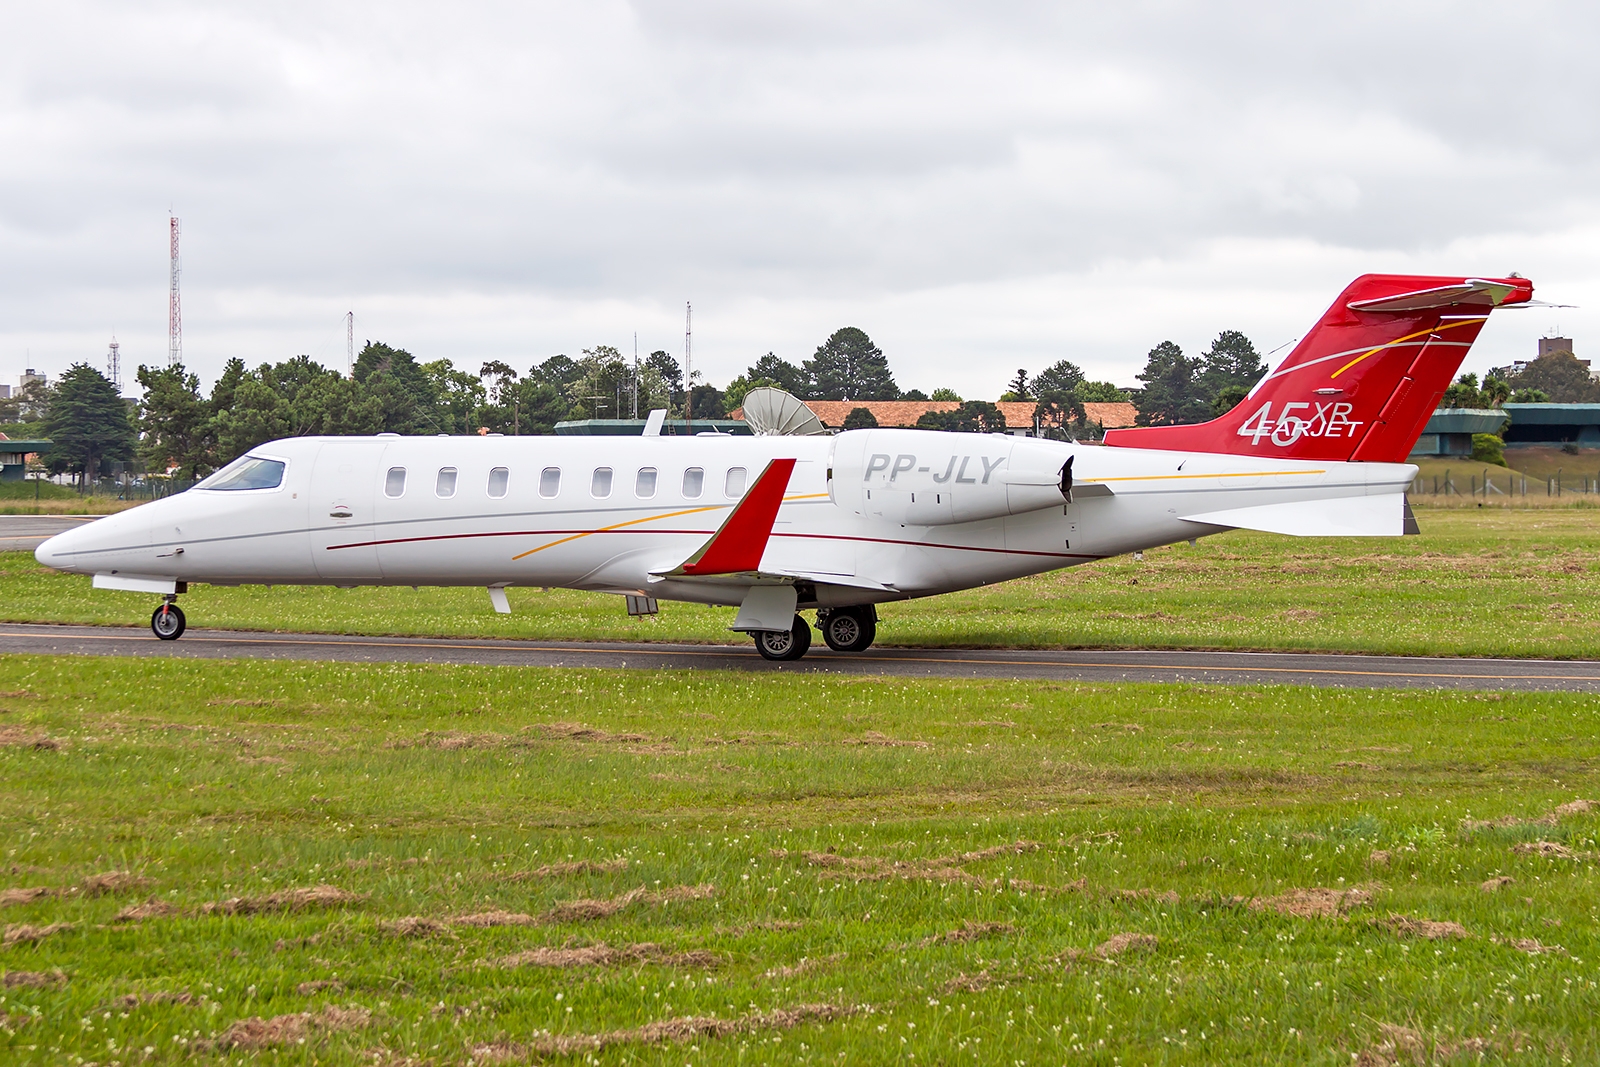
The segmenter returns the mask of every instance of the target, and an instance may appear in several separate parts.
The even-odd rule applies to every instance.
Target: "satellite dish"
[[[800,400],[784,390],[768,387],[761,387],[750,390],[743,402],[744,419],[756,436],[794,436],[823,435],[828,432],[814,413]]]

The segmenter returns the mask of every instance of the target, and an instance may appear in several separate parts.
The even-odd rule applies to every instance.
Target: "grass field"
[[[1600,1060],[1600,888],[1595,872],[1600,796],[1600,708],[1590,696],[810,679],[718,674],[6,657],[0,660],[1,1062],[121,1065],[246,1060],[290,1064],[564,1062],[641,1063],[1282,1063],[1337,1065],[1441,1062],[1591,1063]]]
[[[1143,562],[1124,557],[983,589],[882,607],[878,641],[887,645],[935,646],[1279,648],[1431,654],[1593,658],[1600,652],[1600,511],[1587,508],[1520,510],[1486,509],[1422,509],[1422,536],[1386,539],[1299,539],[1238,532],[1146,553]],[[515,615],[495,616],[482,589],[198,588],[181,601],[193,626],[372,634],[480,635],[548,639],[612,639],[729,642],[732,610],[665,603],[658,619],[629,619],[618,596],[510,589]],[[0,554],[0,619],[144,625],[155,602],[146,595],[92,591],[88,578],[49,573],[25,553]]]
[[[0,482],[0,514],[105,514],[120,511],[136,505],[136,501],[119,501],[114,496],[100,495],[82,495],[73,489],[48,482],[21,481],[17,482]]]

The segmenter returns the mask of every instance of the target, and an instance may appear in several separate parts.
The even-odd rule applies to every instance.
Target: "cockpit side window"
[[[219,491],[235,491],[279,488],[282,484],[286,466],[283,461],[247,455],[218,471],[196,485],[196,489]]]

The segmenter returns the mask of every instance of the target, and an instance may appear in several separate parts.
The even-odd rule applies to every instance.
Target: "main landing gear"
[[[151,619],[151,628],[158,638],[165,641],[177,640],[183,634],[186,627],[186,619],[184,613],[175,603],[175,596],[166,596],[162,604],[154,612]]]
[[[812,641],[812,629],[800,615],[795,614],[791,631],[758,631],[754,633],[756,647],[762,657],[771,661],[791,661],[800,659],[808,650]]]
[[[828,646],[836,652],[864,652],[875,640],[876,614],[872,605],[841,608],[823,609],[818,612],[817,623]],[[791,631],[760,631],[753,634],[757,649],[763,658],[773,661],[791,661],[800,659],[811,648],[812,627],[797,613]]]
[[[861,652],[869,648],[875,639],[876,619],[875,607],[870,605],[824,609],[818,612],[818,624],[828,647],[837,652]]]

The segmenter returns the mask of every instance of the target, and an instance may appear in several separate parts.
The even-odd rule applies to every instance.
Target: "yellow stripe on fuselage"
[[[514,556],[511,560],[516,561],[546,549],[599,533],[611,532],[643,523],[717,510],[734,506],[730,504],[721,504],[668,512],[627,521],[588,531],[579,532],[556,540]],[[828,493],[788,496],[784,497],[784,502],[828,497]]]

